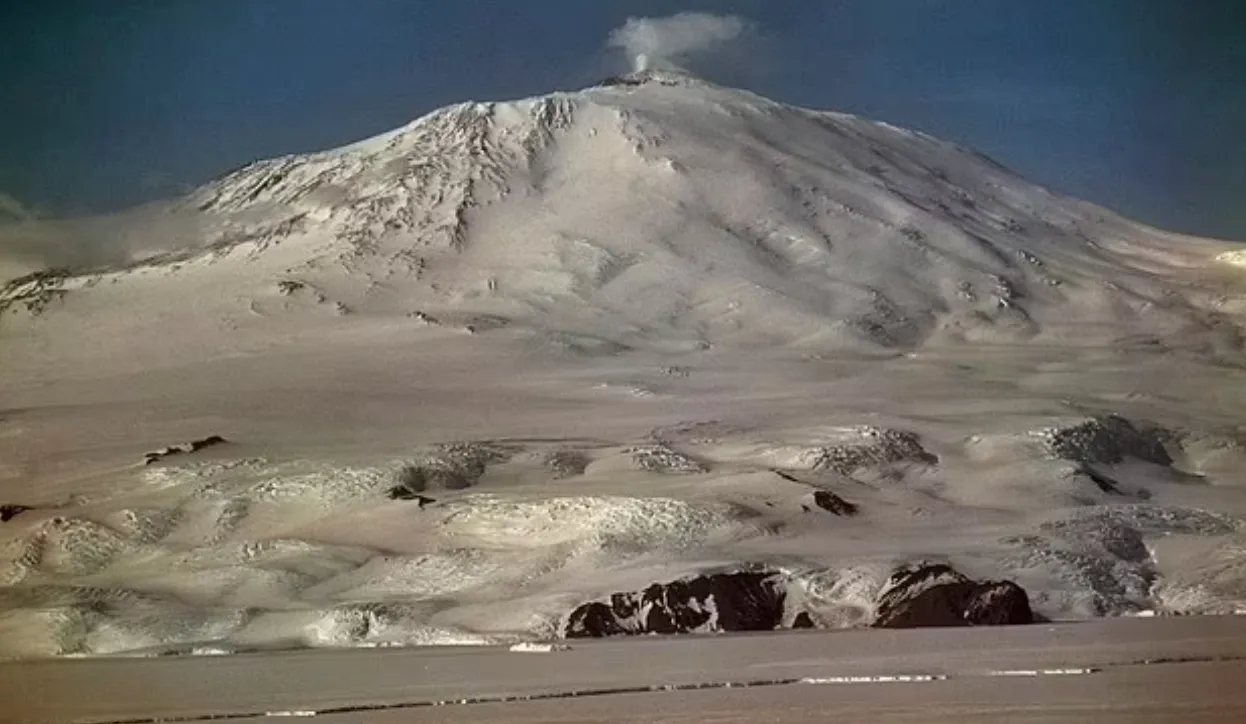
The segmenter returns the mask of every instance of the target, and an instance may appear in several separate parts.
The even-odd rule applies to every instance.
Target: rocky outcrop
[[[144,465],[149,465],[171,456],[194,453],[206,448],[226,443],[226,439],[218,435],[212,435],[204,438],[179,445],[170,446],[154,452],[149,452],[144,455]]]
[[[632,456],[632,461],[637,468],[653,473],[678,475],[683,474],[696,474],[708,472],[709,468],[702,463],[664,444],[659,443],[630,448],[626,451]]]
[[[815,628],[818,614],[790,604],[804,597],[792,592],[793,578],[775,570],[749,570],[695,576],[665,583],[656,583],[638,592],[614,593],[607,598],[582,604],[572,611],[563,629],[566,638],[587,638],[625,635],[703,633]],[[899,628],[1010,625],[1034,623],[1027,593],[1012,581],[974,581],[945,564],[923,564],[899,569],[886,581],[875,602],[874,628]]]
[[[19,515],[28,511],[33,510],[33,507],[19,504],[0,504],[0,522],[7,522]]]
[[[601,87],[637,87],[649,84],[655,84],[669,86],[679,86],[694,85],[702,82],[682,71],[670,70],[644,69],[621,75],[612,76],[600,81],[597,85]]]
[[[1172,439],[1172,433],[1156,426],[1147,424],[1137,425],[1122,417],[1113,414],[1094,417],[1074,425],[1041,430],[1036,433],[1043,438],[1050,453],[1056,457],[1085,464],[1119,464],[1129,457],[1164,466],[1172,465],[1173,460],[1165,446],[1165,442]]]
[[[847,501],[838,495],[828,490],[818,490],[813,493],[813,501],[816,506],[835,515],[849,517],[856,515],[859,507],[855,504]]]
[[[71,270],[63,268],[49,268],[9,280],[0,285],[0,317],[12,309],[24,308],[26,312],[32,316],[39,316],[55,302],[63,299],[68,292],[63,287],[65,281],[72,276]]]
[[[873,626],[877,628],[901,628],[1030,624],[1035,621],[1026,591],[1011,581],[973,581],[945,564],[928,564],[899,570],[891,576],[878,598]]]
[[[579,452],[568,450],[560,450],[549,453],[543,460],[543,464],[553,475],[557,479],[563,479],[584,474],[590,462],[589,456]]]
[[[386,494],[388,498],[392,500],[416,502],[421,509],[436,502],[436,500],[419,494],[408,488],[401,485],[396,485],[387,490]]]
[[[645,634],[705,633],[731,631],[766,631],[781,628],[785,617],[786,584],[779,573],[767,571],[746,571],[705,575],[652,585],[640,592],[616,593],[605,600],[586,603],[576,608],[569,617],[564,630],[566,638],[585,638]]]
[[[389,491],[389,497],[396,499],[413,499],[418,494],[433,490],[462,490],[474,486],[486,472],[489,465],[506,460],[511,456],[511,450],[505,447],[483,443],[459,442],[437,445],[421,460],[405,465],[396,472],[395,484]]]
[[[282,280],[277,282],[277,289],[280,294],[284,296],[291,296],[307,288],[306,283],[298,280]]]
[[[924,448],[918,435],[909,432],[869,426],[863,426],[855,431],[857,439],[823,448],[812,465],[813,470],[826,470],[850,477],[865,468],[876,469],[900,465],[913,465],[930,466],[938,464],[939,458]]]

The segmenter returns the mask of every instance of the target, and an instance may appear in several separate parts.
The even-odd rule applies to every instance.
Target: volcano
[[[539,333],[586,335],[623,347],[735,345],[909,349],[968,341],[1102,344],[1137,333],[1195,336],[1226,352],[1241,351],[1223,319],[1212,260],[1229,246],[1158,232],[1031,184],[978,153],[917,133],[843,114],[806,111],[674,72],[642,71],[585,90],[504,103],[466,103],[439,110],[393,132],[335,150],[256,162],[212,182],[163,212],[183,221],[182,238],[151,239],[149,247],[177,247],[176,253],[136,255],[133,268],[66,280],[65,288],[104,278],[117,294],[137,299],[205,283],[214,295],[173,293],[186,302],[153,304],[163,317],[235,317],[239,307],[281,317],[271,302],[292,290],[321,292],[331,306],[375,318],[412,313],[484,316]]]
[[[1246,501],[1245,285],[1235,244],[1158,231],[1032,183],[971,149],[854,115],[803,109],[671,71],[645,70],[583,89],[509,102],[464,103],[437,110],[401,128],[342,148],[253,162],[173,201],[101,221],[126,257],[91,269],[50,269],[7,280],[0,291],[0,501],[24,508],[5,526],[0,629],[18,654],[99,653],[175,647],[465,642],[557,632],[570,609],[607,593],[759,563],[791,582],[785,599],[821,626],[870,625],[871,603],[897,567],[938,558],[976,577],[1018,580],[1042,616],[1095,616],[1142,610],[1225,611],[1243,599],[1246,563],[1231,554]],[[835,517],[806,502],[817,492],[847,498],[861,513]],[[206,450],[184,441],[227,440]]]

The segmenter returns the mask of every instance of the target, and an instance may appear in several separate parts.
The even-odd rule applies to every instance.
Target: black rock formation
[[[190,449],[189,452],[196,452],[204,448],[228,442],[222,436],[216,435],[212,435],[202,439],[189,442]]]
[[[505,448],[484,443],[457,442],[435,446],[432,451],[421,460],[404,466],[395,473],[395,487],[390,489],[390,498],[395,497],[394,492],[404,489],[414,494],[435,490],[462,490],[474,486],[486,472],[490,464],[510,458],[510,451]]]
[[[845,500],[833,492],[825,490],[818,490],[813,493],[813,501],[819,507],[838,516],[846,516],[848,517],[856,515],[858,511],[858,506]]]
[[[780,574],[768,571],[746,571],[704,575],[652,585],[640,592],[615,593],[605,600],[582,604],[571,613],[564,630],[566,638],[585,638],[645,634],[703,633],[730,631],[766,631],[781,628],[784,620],[785,587]]]
[[[226,439],[219,435],[211,435],[204,438],[179,445],[170,446],[158,451],[149,452],[144,455],[144,465],[150,465],[169,456],[194,453],[206,448],[226,443]]]
[[[750,570],[737,572],[700,575],[665,583],[655,583],[638,592],[614,593],[607,598],[582,604],[572,611],[562,631],[567,638],[590,638],[626,635],[704,633],[817,628],[814,616],[808,611],[788,611],[790,577],[774,570]],[[874,628],[948,627],[1027,624],[1040,620],[1032,613],[1026,592],[1012,581],[974,581],[945,564],[923,564],[897,570],[889,579],[876,600]]]
[[[286,296],[290,296],[306,288],[307,285],[303,282],[295,280],[282,280],[277,283],[277,288],[280,294]]]
[[[1079,424],[1043,431],[1049,450],[1057,457],[1081,463],[1118,464],[1131,457],[1162,466],[1169,466],[1174,462],[1164,445],[1165,440],[1172,437],[1172,433],[1153,425],[1138,425],[1120,416],[1111,414],[1091,418]]]
[[[17,504],[0,504],[0,522],[8,522],[16,516],[33,509],[34,507]]]
[[[417,502],[420,509],[428,505],[436,502],[435,499],[424,496],[405,486],[401,485],[397,485],[390,488],[386,493],[388,498],[392,500],[411,501]]]
[[[635,466],[645,471],[663,474],[695,474],[708,472],[709,468],[702,463],[664,444],[659,443],[631,448],[627,450],[631,455]]]
[[[823,448],[812,466],[814,470],[828,470],[849,477],[866,468],[880,469],[902,465],[932,466],[939,464],[939,458],[924,448],[918,435],[910,432],[868,426],[861,429],[861,440]]]
[[[545,467],[551,471],[557,480],[577,476],[584,474],[590,462],[588,456],[580,452],[568,450],[560,450],[548,454],[543,461]]]
[[[1012,581],[973,581],[945,564],[928,564],[912,568],[901,569],[892,575],[876,602],[876,616],[873,626],[877,628],[901,628],[1030,624],[1035,620],[1026,591]]]
[[[694,77],[684,72],[672,70],[663,70],[647,69],[632,72],[627,74],[608,77],[596,84],[600,87],[636,87],[651,83],[669,86],[678,86],[696,82]]]

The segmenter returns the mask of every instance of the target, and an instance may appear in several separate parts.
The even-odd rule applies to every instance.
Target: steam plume
[[[686,12],[660,18],[630,17],[625,24],[610,33],[608,45],[612,48],[620,48],[628,57],[635,72],[652,69],[685,70],[685,64],[692,58],[711,52],[720,46],[738,38],[751,28],[750,22],[737,16],[694,12]]]

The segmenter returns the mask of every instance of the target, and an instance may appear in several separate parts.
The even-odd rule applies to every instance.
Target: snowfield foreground
[[[0,662],[0,694],[6,703],[6,721],[18,723],[144,724],[161,722],[264,721],[271,717],[313,717],[317,724],[440,722],[694,723],[708,720],[730,724],[753,722],[1000,722],[1170,724],[1243,721],[1246,703],[1240,676],[1246,672],[1246,617],[1176,617],[1152,620],[1124,619],[1019,627],[747,634],[715,637],[652,637],[580,642],[558,647],[441,647],[375,650],[296,651],[227,657],[109,658]]]
[[[5,281],[0,301],[0,655],[207,654],[315,647],[506,643],[631,633],[991,623],[1155,613],[1232,613],[1246,609],[1246,282],[1237,245],[1160,232],[1033,185],[978,154],[927,136],[847,115],[808,111],[672,73],[643,72],[587,89],[513,102],[455,105],[352,147],[252,163],[176,201],[102,219],[20,227],[23,237],[97,234],[113,257],[91,270],[49,269]]]

